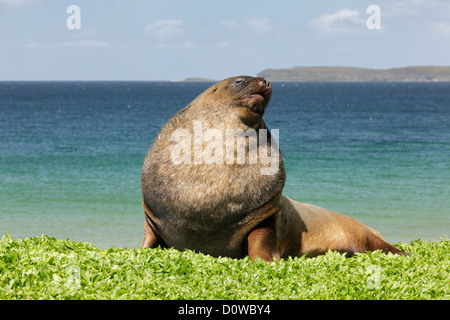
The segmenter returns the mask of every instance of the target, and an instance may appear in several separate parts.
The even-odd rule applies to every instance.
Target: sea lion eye
[[[240,77],[235,77],[231,82],[230,87],[238,91],[242,89],[248,84],[247,79],[247,77],[243,76],[238,76]]]

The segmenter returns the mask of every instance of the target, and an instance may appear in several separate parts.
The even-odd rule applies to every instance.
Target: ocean
[[[209,82],[0,82],[0,237],[8,232],[15,239],[45,234],[57,238],[91,242],[99,248],[117,247],[138,248],[143,240],[144,216],[141,205],[140,174],[145,155],[159,131],[166,121],[213,83]],[[449,235],[450,225],[450,83],[405,83],[371,82],[339,83],[301,82],[274,82],[272,98],[264,117],[269,129],[279,129],[279,142],[284,158],[287,177],[284,193],[295,200],[310,203],[349,215],[377,230],[391,243],[408,242],[419,239],[432,241]]]

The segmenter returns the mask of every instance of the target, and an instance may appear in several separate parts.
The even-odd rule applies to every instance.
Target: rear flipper
[[[395,254],[407,256],[411,256],[411,253],[407,253],[399,249],[387,242],[379,236],[373,235],[369,235],[367,241],[367,251],[371,251],[380,250],[384,253],[386,254],[390,252],[393,254]]]

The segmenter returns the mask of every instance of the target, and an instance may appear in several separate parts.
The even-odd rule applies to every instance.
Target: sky
[[[297,66],[339,66],[383,69],[416,65],[450,65],[450,0],[344,0],[340,1],[308,0],[230,0],[226,1],[192,0],[0,0],[0,80],[182,80],[189,77],[200,77],[218,80],[237,75],[255,75],[264,69],[285,68]],[[366,12],[371,4],[379,7],[379,19],[373,16],[374,11]],[[73,11],[66,12],[70,5],[78,5],[80,15],[75,17]],[[367,28],[367,20],[379,23],[380,29]],[[79,28],[74,28],[79,20]]]

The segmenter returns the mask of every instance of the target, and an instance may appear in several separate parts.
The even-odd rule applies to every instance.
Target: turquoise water
[[[0,82],[0,236],[8,232],[14,238],[46,234],[59,238],[91,242],[98,247],[140,247],[143,231],[143,213],[141,208],[140,173],[145,154],[159,130],[168,119],[212,83],[160,82]],[[265,116],[268,126],[280,131],[280,147],[284,155],[287,177],[284,193],[293,198],[347,214],[378,230],[390,242],[408,242],[415,239],[432,240],[450,233],[450,83],[317,83],[275,82],[272,99]]]

